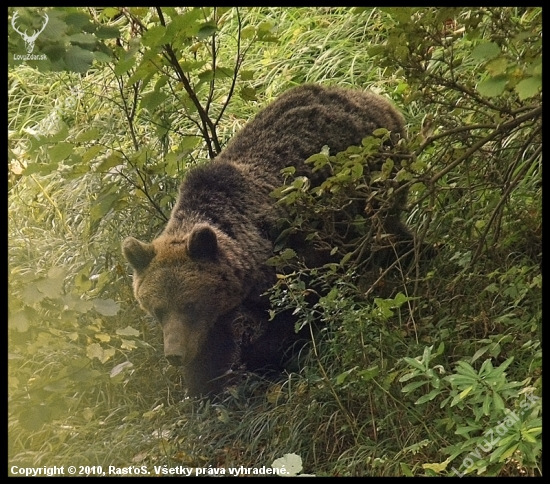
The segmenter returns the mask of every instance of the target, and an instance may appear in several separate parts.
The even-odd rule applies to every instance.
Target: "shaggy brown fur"
[[[274,282],[274,271],[264,263],[273,255],[276,221],[283,213],[269,193],[284,182],[279,170],[288,166],[296,166],[296,174],[309,176],[313,183],[320,182],[303,161],[327,145],[333,154],[359,143],[376,129],[383,127],[391,131],[394,140],[404,132],[402,116],[383,98],[370,92],[306,85],[288,91],[260,113],[234,138],[217,158],[188,172],[181,186],[179,197],[164,232],[151,243],[144,243],[130,237],[123,242],[123,253],[134,270],[134,292],[142,307],[160,321],[163,327],[165,356],[182,367],[190,394],[204,394],[218,391],[223,385],[225,372],[244,363],[248,370],[279,365],[285,349],[293,340],[293,323],[287,319],[267,321],[267,302],[262,295]],[[247,331],[238,331],[236,321],[261,327],[260,336],[247,337]]]

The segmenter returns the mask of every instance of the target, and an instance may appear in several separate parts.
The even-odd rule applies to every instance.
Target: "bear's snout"
[[[184,365],[184,358],[180,355],[176,355],[172,354],[170,355],[165,355],[166,359],[168,360],[171,365],[179,367]]]
[[[179,316],[175,315],[167,318],[163,321],[164,349],[165,357],[176,366],[183,366],[195,359],[202,345],[203,337],[197,326],[190,330],[190,324],[180,320]]]

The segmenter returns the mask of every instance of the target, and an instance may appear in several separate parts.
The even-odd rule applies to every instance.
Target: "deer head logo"
[[[35,42],[38,36],[45,28],[47,24],[49,19],[48,15],[44,12],[44,23],[42,27],[39,31],[34,32],[31,36],[27,35],[27,30],[24,32],[22,32],[16,27],[15,22],[18,17],[18,12],[14,12],[11,23],[13,28],[16,32],[20,34],[25,42],[25,46],[27,53],[31,54],[33,51],[35,46]]]

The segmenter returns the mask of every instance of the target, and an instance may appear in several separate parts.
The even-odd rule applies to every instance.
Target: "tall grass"
[[[297,369],[271,381],[252,374],[213,401],[188,399],[179,373],[163,359],[161,330],[144,316],[132,297],[129,275],[119,249],[120,240],[128,233],[151,238],[164,224],[158,209],[168,215],[180,176],[188,165],[207,157],[199,146],[185,155],[178,135],[191,129],[174,102],[166,104],[167,134],[159,128],[159,119],[141,110],[129,128],[119,96],[132,100],[131,86],[121,85],[109,69],[98,68],[82,76],[60,73],[40,73],[21,65],[8,72],[9,155],[8,231],[9,305],[9,464],[20,466],[148,466],[226,468],[267,466],[287,452],[301,455],[305,473],[334,476],[452,475],[450,463],[456,464],[466,452],[475,450],[476,438],[503,418],[491,405],[501,397],[509,409],[517,408],[523,394],[539,390],[541,357],[541,196],[539,138],[535,120],[530,131],[515,130],[501,145],[486,145],[472,163],[462,164],[432,185],[412,185],[407,221],[436,254],[418,271],[405,270],[365,277],[350,271],[340,274],[337,292],[324,296],[313,310],[302,315],[304,325],[315,319],[322,328]],[[233,97],[217,129],[224,142],[264,105],[290,86],[310,82],[374,89],[392,97],[406,115],[412,137],[419,145],[422,120],[430,113],[446,127],[461,117],[409,91],[415,87],[400,69],[382,65],[371,48],[384,45],[395,21],[378,8],[262,8],[229,10],[219,60],[230,62],[234,57],[237,22],[268,30],[276,41],[253,43],[247,48],[243,68],[252,72],[256,101]],[[486,404],[467,399],[482,393],[482,386],[466,391],[448,377],[457,374],[456,362],[466,362],[478,371],[486,358],[496,367],[514,357],[504,375],[505,385]],[[527,443],[501,461],[485,463],[493,475],[541,474],[537,407],[523,420],[536,429]],[[417,175],[422,182],[445,168],[473,140],[457,137],[431,146],[419,156]],[[75,152],[58,163],[44,139],[55,134],[64,125]],[[96,142],[79,141],[93,127],[101,134]],[[334,284],[334,273],[318,271],[320,283]],[[80,94],[74,109],[61,109],[77,90]],[[478,431],[464,430],[481,409]],[[97,157],[88,160],[85,154],[95,145],[102,147]],[[106,162],[113,153],[121,155],[120,164]],[[146,196],[137,188],[141,182],[152,189]]]

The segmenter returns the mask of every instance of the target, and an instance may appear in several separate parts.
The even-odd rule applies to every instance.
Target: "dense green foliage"
[[[8,138],[9,323],[8,327],[9,467],[76,466],[156,466],[221,469],[270,467],[274,459],[293,453],[301,457],[305,472],[317,475],[541,475],[542,169],[542,13],[540,8],[118,8],[53,8],[42,10],[9,7]],[[160,329],[150,323],[134,301],[128,270],[120,251],[120,241],[129,234],[148,241],[162,229],[174,202],[180,180],[190,166],[213,158],[252,115],[289,87],[307,82],[371,88],[390,97],[406,117],[410,140],[375,170],[364,169],[377,154],[383,131],[334,158],[321,153],[308,161],[331,166],[333,176],[318,190],[286,170],[287,184],[274,194],[274,202],[288,204],[293,217],[282,225],[286,232],[299,231],[340,259],[313,270],[282,244],[271,262],[285,270],[270,295],[275,310],[294,307],[300,326],[309,325],[317,335],[300,368],[276,381],[265,381],[254,375],[213,402],[187,400],[178,373],[163,358]],[[416,251],[384,270],[365,263],[362,255],[383,243],[378,207],[408,189],[406,221],[418,236]],[[27,46],[19,32],[40,31],[46,11],[49,20],[35,41],[33,57],[23,59]],[[365,201],[366,211],[347,216],[343,209],[351,198]],[[359,236],[350,244],[340,239],[342,225],[355,228]],[[321,298],[312,303],[307,293],[321,288]]]

